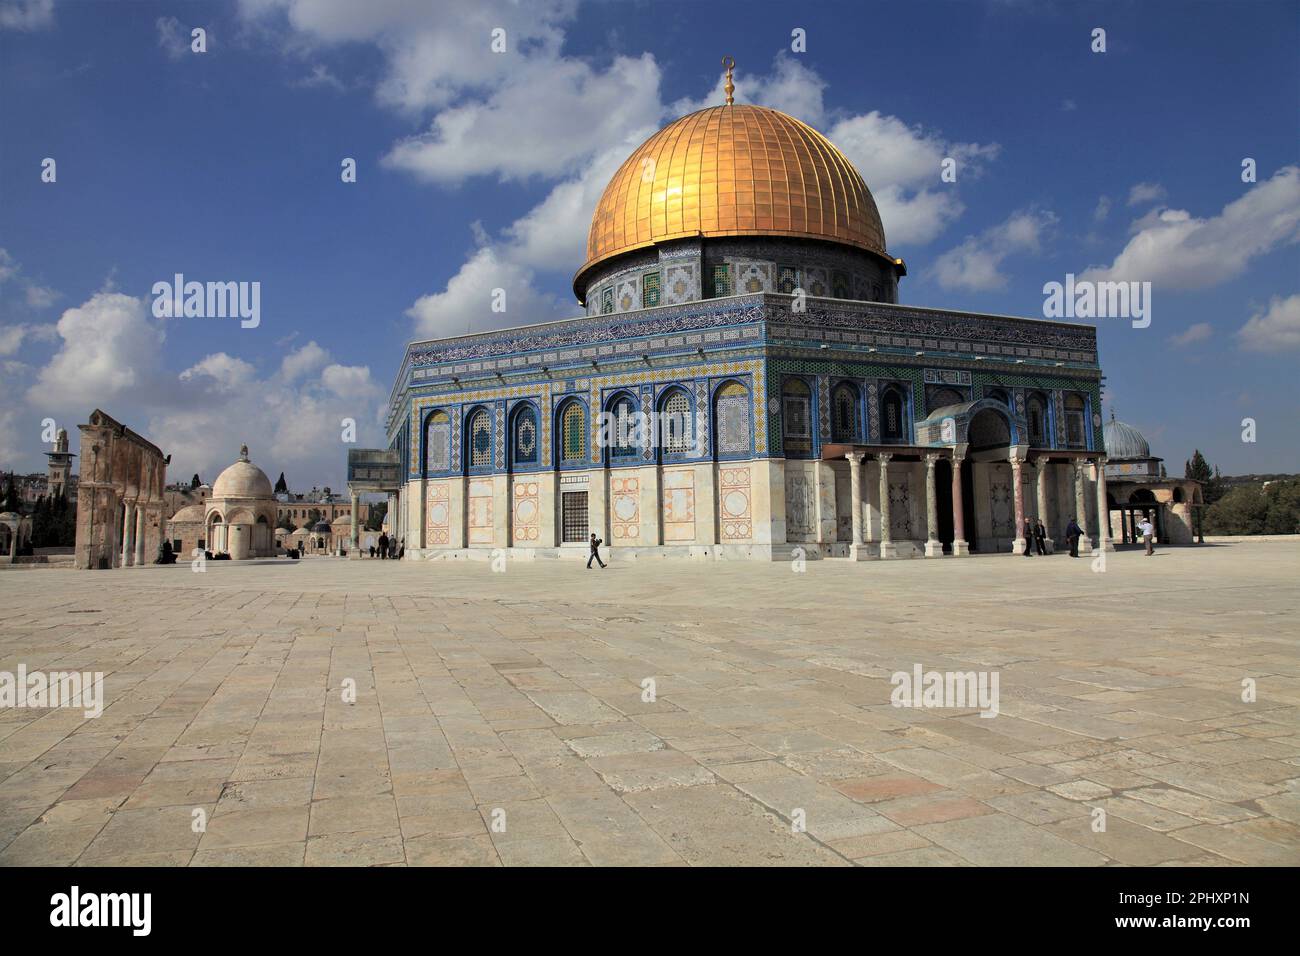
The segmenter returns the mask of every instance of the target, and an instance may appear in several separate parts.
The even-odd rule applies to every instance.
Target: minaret
[[[60,428],[57,433],[53,451],[45,453],[48,459],[48,492],[51,497],[59,493],[67,494],[73,454],[69,452],[69,441],[66,429]]]

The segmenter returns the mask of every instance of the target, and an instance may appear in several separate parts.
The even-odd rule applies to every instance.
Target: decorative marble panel
[[[426,514],[426,542],[429,547],[447,546],[449,542],[449,519],[450,513],[448,484],[444,482],[431,482],[427,485]]]
[[[665,543],[695,541],[695,511],[694,472],[689,470],[663,472],[663,519]]]
[[[538,542],[540,534],[540,502],[538,481],[515,481],[513,493],[513,536],[516,544],[525,545]]]
[[[640,536],[640,490],[638,477],[610,477],[612,544],[637,544]]]
[[[752,505],[751,470],[748,466],[738,467],[724,467],[719,470],[719,508],[722,542],[746,542],[752,539]]]
[[[492,480],[470,480],[467,508],[469,539],[469,544],[494,544]]]
[[[910,540],[914,538],[911,512],[910,483],[907,475],[902,475],[895,479],[891,479],[889,483],[890,507],[890,528],[892,537],[902,540]]]
[[[813,533],[816,518],[814,494],[816,490],[803,474],[787,475],[786,482],[786,516],[788,533],[795,535],[805,535]]]

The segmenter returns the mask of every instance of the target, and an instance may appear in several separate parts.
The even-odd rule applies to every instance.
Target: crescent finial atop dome
[[[726,95],[726,105],[730,106],[734,104],[733,95],[734,91],[733,74],[735,63],[734,57],[727,55],[722,58],[722,64],[726,71],[724,88]]]

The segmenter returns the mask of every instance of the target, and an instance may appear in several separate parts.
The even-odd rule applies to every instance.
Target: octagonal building
[[[392,391],[385,462],[397,461],[389,509],[410,557],[559,556],[584,549],[594,531],[615,561],[668,555],[755,559],[936,557],[1024,550],[1023,522],[1040,518],[1059,547],[1072,516],[1088,531],[1093,546],[1109,547],[1109,528],[1098,526],[1096,501],[1106,502],[1100,369],[1094,326],[899,304],[905,263],[889,253],[880,213],[862,176],[827,138],[793,116],[727,101],[682,117],[651,136],[615,172],[592,215],[586,257],[572,284],[583,315],[572,319],[410,344]]]

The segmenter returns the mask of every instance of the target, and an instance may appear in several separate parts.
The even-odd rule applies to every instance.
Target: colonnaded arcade
[[[1109,524],[1096,518],[1107,499],[1096,332],[1093,326],[900,305],[897,286],[907,267],[888,253],[878,209],[860,174],[827,138],[790,115],[762,107],[728,103],[679,118],[634,150],[610,182],[592,217],[587,260],[573,280],[581,318],[410,344],[392,393],[386,428],[399,475],[390,488],[392,530],[414,557],[468,557],[506,548],[514,557],[537,557],[582,547],[593,532],[610,544],[615,559],[659,555],[765,559],[933,557],[1025,549],[1024,518],[1041,518],[1059,548],[1071,516],[1094,536],[1084,546],[1109,547]],[[607,441],[601,421],[627,422],[653,412],[690,424],[685,429],[632,429]]]

